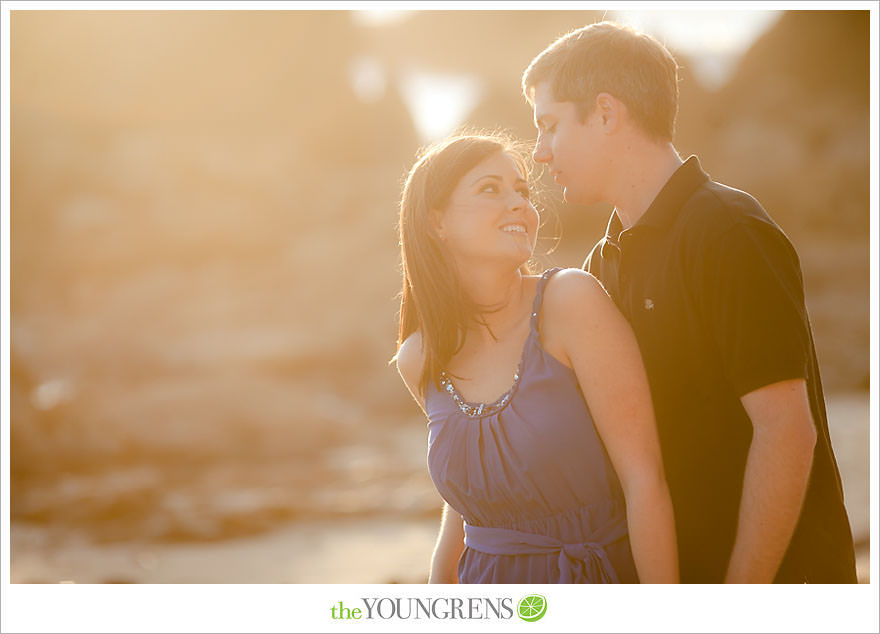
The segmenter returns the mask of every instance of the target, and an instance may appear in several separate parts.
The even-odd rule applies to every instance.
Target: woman
[[[529,275],[526,266],[535,248],[539,217],[529,198],[525,155],[502,136],[455,136],[424,151],[410,172],[402,193],[399,224],[404,276],[396,361],[402,379],[429,419],[428,470],[445,503],[441,529],[431,562],[430,583],[460,583],[677,582],[678,574],[673,515],[663,471],[647,381],[636,342],[629,326],[595,278],[577,269],[551,270],[540,276]]]

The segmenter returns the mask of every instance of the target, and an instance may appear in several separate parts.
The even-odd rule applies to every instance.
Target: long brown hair
[[[444,210],[455,187],[467,172],[486,159],[499,152],[507,152],[517,163],[526,179],[529,175],[527,155],[523,146],[502,133],[455,135],[421,151],[406,179],[401,196],[398,224],[403,278],[397,347],[398,351],[406,338],[416,331],[421,332],[425,361],[418,385],[418,392],[423,395],[431,380],[439,388],[440,372],[464,343],[468,327],[486,311],[488,307],[478,305],[464,292],[452,263],[431,223],[430,212]],[[522,271],[529,272],[525,264]]]

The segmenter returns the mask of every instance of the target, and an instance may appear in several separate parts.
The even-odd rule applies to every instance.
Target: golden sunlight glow
[[[531,110],[520,93],[519,81],[529,60],[559,35],[601,17],[595,10],[467,11],[467,21],[454,11],[169,11],[160,10],[10,12],[11,267],[10,311],[11,582],[284,583],[423,583],[437,530],[439,499],[425,468],[425,421],[388,361],[395,352],[401,271],[396,224],[402,179],[421,145],[462,125],[508,129],[526,141],[535,137]],[[679,50],[684,70],[675,145],[683,155],[698,153],[708,172],[757,196],[798,246],[846,494],[865,581],[868,551],[869,187],[868,30],[857,12],[687,12],[615,13],[652,31]],[[559,218],[566,231],[555,254],[538,253],[538,266],[579,266],[607,223],[607,209],[566,205],[554,184],[541,182],[534,195],[543,219]],[[553,232],[551,219],[541,229],[540,245]]]

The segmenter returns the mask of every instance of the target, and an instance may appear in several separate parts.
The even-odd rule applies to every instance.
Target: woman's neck
[[[479,337],[488,339],[502,335],[517,323],[524,314],[523,306],[526,282],[522,274],[519,270],[501,272],[484,269],[474,269],[461,277],[464,290],[472,300],[487,311],[480,314],[470,330]]]

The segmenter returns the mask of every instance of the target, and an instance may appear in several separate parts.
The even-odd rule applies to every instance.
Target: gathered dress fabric
[[[622,489],[597,432],[574,372],[543,349],[538,330],[544,287],[558,268],[546,271],[537,284],[529,331],[511,388],[491,404],[469,403],[459,395],[450,376],[441,373],[440,390],[431,382],[425,400],[428,422],[428,469],[440,496],[465,519],[465,547],[458,564],[459,583],[638,583],[638,578],[631,553]]]

